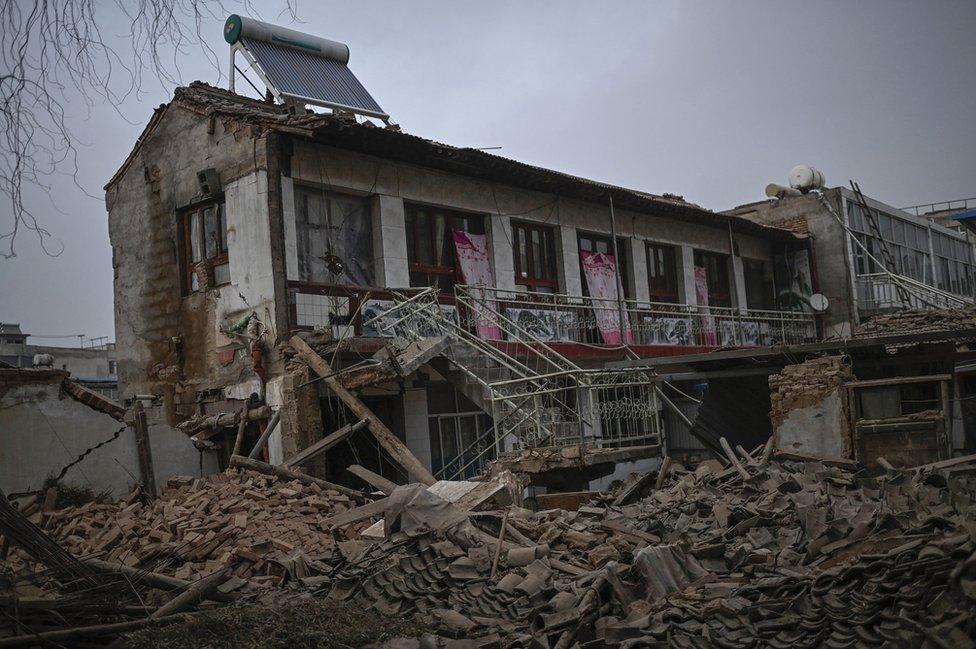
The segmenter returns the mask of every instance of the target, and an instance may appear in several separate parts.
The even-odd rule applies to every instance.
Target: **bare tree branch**
[[[203,26],[230,13],[220,0],[0,0],[0,194],[9,202],[11,223],[7,226],[0,224],[0,257],[15,257],[15,242],[22,231],[35,234],[44,253],[59,256],[64,246],[51,247],[52,234],[40,223],[25,201],[25,188],[34,187],[49,193],[49,178],[56,173],[71,175],[78,187],[78,160],[76,135],[69,128],[69,117],[90,115],[95,105],[108,104],[122,116],[119,107],[130,95],[138,96],[149,73],[166,85],[180,84],[180,59],[200,48],[221,77],[218,55],[209,44],[213,35],[203,35]],[[103,33],[104,26],[120,21],[128,25],[128,33],[117,35]],[[250,0],[239,0],[244,13],[257,14]],[[285,13],[296,20],[292,0],[287,0]]]

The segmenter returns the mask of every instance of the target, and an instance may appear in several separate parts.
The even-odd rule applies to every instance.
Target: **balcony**
[[[973,304],[973,299],[944,291],[904,276],[897,276],[885,273],[859,274],[855,279],[859,311],[863,314],[870,314],[901,309],[933,309],[958,308]]]
[[[795,311],[749,310],[744,312],[731,308],[626,300],[620,303],[614,300],[590,297],[500,290],[495,288],[457,286],[457,302],[470,307],[459,311],[462,326],[486,339],[512,340],[512,332],[522,332],[520,337],[550,344],[567,344],[598,349],[622,348],[622,341],[633,347],[690,347],[705,348],[766,346],[803,343],[816,340],[816,326],[813,314]],[[483,309],[500,316],[511,325],[495,328],[484,326]]]

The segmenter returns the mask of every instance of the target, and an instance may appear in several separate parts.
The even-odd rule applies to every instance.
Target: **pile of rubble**
[[[322,524],[330,517],[355,505],[348,495],[295,481],[284,481],[275,476],[249,471],[220,473],[203,478],[172,478],[158,499],[148,505],[140,503],[138,490],[117,504],[90,503],[80,507],[41,513],[37,516],[41,526],[76,556],[95,556],[106,561],[139,568],[147,568],[182,579],[197,579],[225,565],[231,565],[235,576],[247,579],[254,585],[280,583],[284,575],[282,565],[297,548],[307,554],[324,554],[335,547],[335,541]],[[349,528],[346,533],[353,536],[359,529]]]
[[[178,480],[149,506],[133,497],[115,505],[94,505],[34,515],[72,553],[204,584],[218,574],[219,592],[200,592],[196,602],[233,591],[239,600],[268,602],[297,595],[350,603],[384,617],[411,619],[430,632],[430,639],[402,638],[387,643],[394,647],[447,646],[470,647],[663,647],[922,646],[972,646],[976,633],[976,456],[868,478],[853,461],[808,458],[783,452],[752,454],[741,451],[724,463],[710,459],[691,471],[668,463],[656,482],[642,479],[621,488],[631,495],[601,494],[576,511],[498,507],[487,497],[503,487],[489,482],[394,486],[379,500],[359,504],[340,492],[244,469],[200,480]]]
[[[774,427],[780,424],[790,411],[818,403],[828,394],[853,378],[851,367],[846,357],[837,355],[811,359],[801,363],[785,366],[779,374],[769,375],[768,382],[770,390],[771,410],[770,417]]]
[[[976,307],[924,310],[902,310],[888,314],[877,315],[856,328],[855,337],[864,338],[880,336],[916,333],[951,331],[960,331],[976,329]]]

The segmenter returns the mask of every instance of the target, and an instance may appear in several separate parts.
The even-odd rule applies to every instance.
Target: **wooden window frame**
[[[530,292],[538,292],[539,287],[550,289],[554,293],[558,293],[558,264],[556,255],[555,236],[555,227],[544,224],[522,221],[512,221],[513,246],[515,277],[515,284],[529,287]],[[548,268],[551,273],[552,278],[536,277],[528,271],[523,278],[523,270],[531,271],[536,266],[531,243],[531,235],[533,231],[540,233],[540,241],[549,261]],[[519,232],[525,232],[527,269],[522,269]],[[540,265],[545,266],[546,260]]]
[[[652,242],[647,242],[645,248],[648,287],[650,302],[680,303],[680,291],[678,283],[677,264],[677,246]],[[657,265],[653,264],[652,251],[660,251],[664,257],[670,256],[670,261],[666,258],[661,260],[665,265],[664,284],[670,284],[672,288],[663,288],[655,286],[657,277],[651,275],[652,269]]]
[[[459,219],[478,219],[481,223],[482,234],[487,232],[486,224],[487,220],[486,214],[462,211],[416,203],[404,203],[405,219],[405,228],[412,228],[412,236],[406,236],[409,280],[410,286],[436,286],[431,280],[433,275],[449,278],[450,287],[436,285],[445,290],[453,289],[454,285],[462,281],[462,279],[450,235],[452,231],[460,228],[454,227]],[[432,250],[436,250],[435,244],[449,245],[451,265],[432,265],[410,260],[420,258],[418,243],[422,237],[426,238]],[[446,216],[445,232],[446,242],[436,242],[433,224],[433,215],[438,212]],[[428,283],[414,285],[413,273],[421,273],[427,275]],[[426,228],[421,222],[426,221]],[[411,250],[411,240],[414,244]],[[423,214],[423,219],[419,218]]]
[[[623,291],[624,300],[633,299],[633,291],[628,278],[629,259],[626,238],[617,236],[617,247],[620,258],[615,260]],[[611,236],[607,235],[582,231],[577,231],[577,244],[578,254],[583,251],[582,245],[583,239],[589,239],[595,242],[601,242],[605,244],[608,250],[607,254],[613,256],[613,245]],[[584,296],[589,294],[582,262],[582,256],[579,260],[580,266],[581,282]]]
[[[695,262],[695,266],[702,266],[706,268],[706,275],[709,279],[708,284],[708,288],[709,306],[713,306],[721,308],[732,308],[732,275],[730,267],[730,256],[726,253],[721,253],[697,249],[694,252]],[[714,291],[715,285],[708,273],[709,266],[704,260],[711,258],[718,262],[724,270],[725,284],[725,292]],[[724,304],[716,304],[716,302],[721,302]],[[698,263],[700,258],[703,263]],[[720,267],[716,264],[716,268]]]
[[[742,262],[743,282],[745,290],[744,300],[746,308],[750,310],[773,310],[773,290],[768,278],[768,273],[769,269],[766,261],[761,259],[743,257]],[[759,299],[760,303],[757,307],[749,304],[750,273],[758,272],[760,291]]]
[[[212,272],[214,267],[229,264],[229,249],[226,232],[226,205],[222,196],[212,200],[196,203],[181,210],[179,214],[179,224],[182,246],[182,255],[183,265],[182,280],[184,295],[199,292],[199,288],[194,289],[192,281],[195,265],[202,262],[208,262]],[[217,211],[217,234],[219,238],[217,242],[217,254],[210,257],[206,256],[205,221],[205,211],[215,207]],[[201,255],[201,259],[194,261],[192,253],[193,249],[193,243],[191,233],[192,218],[195,213],[199,215],[196,234],[199,239]],[[227,281],[219,284],[215,282],[212,287],[226,286],[231,283],[229,277]]]

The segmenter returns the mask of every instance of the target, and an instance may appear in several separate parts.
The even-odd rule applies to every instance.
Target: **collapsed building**
[[[661,401],[629,377],[598,373],[606,359],[702,351],[728,345],[783,344],[817,339],[812,314],[775,309],[774,258],[805,250],[809,241],[786,230],[714,213],[675,197],[653,196],[526,165],[475,150],[458,149],[338,115],[291,114],[285,107],[244,98],[200,83],[176,90],[173,101],[159,109],[106,191],[114,259],[120,382],[124,395],[150,395],[174,427],[188,419],[237,412],[248,398],[283,414],[267,448],[272,461],[279,462],[349,422],[330,402],[327,386],[302,367],[291,370],[275,345],[294,331],[316,331],[345,383],[359,386],[361,399],[430,471],[440,477],[474,476],[500,451],[553,444],[556,438],[599,446],[659,446]],[[360,378],[390,347],[427,333],[447,337],[447,348],[410,371]],[[551,425],[523,408],[511,434],[487,432],[517,392],[521,398],[564,402]],[[356,449],[373,471],[401,481],[407,478],[372,448]],[[235,432],[230,426],[207,440],[228,449]],[[642,405],[626,413],[629,401]]]
[[[855,200],[873,233],[882,217],[878,204],[817,183],[777,192],[776,201],[719,215],[680,198],[617,187],[402,133],[346,68],[348,47],[232,16],[224,36],[268,87],[268,101],[197,83],[180,89],[153,117],[106,190],[114,268],[120,405],[84,391],[61,372],[0,369],[0,420],[18,430],[0,432],[29,452],[2,458],[17,469],[17,492],[0,498],[1,646],[108,642],[138,629],[156,635],[145,647],[183,633],[195,642],[237,640],[226,612],[254,642],[282,631],[247,622],[248,611],[265,608],[281,619],[310,602],[342,602],[396,630],[354,640],[392,649],[431,647],[609,647],[973,646],[976,633],[975,445],[965,379],[976,329],[967,265],[945,267],[939,287],[895,264],[882,236],[877,250],[851,223]],[[43,482],[41,423],[55,413],[55,439],[75,416],[80,421],[62,474]],[[70,471],[103,471],[112,459],[132,480],[113,475],[109,498],[80,503],[60,478]],[[884,276],[894,292],[867,307],[849,239]],[[322,644],[327,607],[295,625],[299,643]],[[323,90],[313,76],[288,74],[310,57],[332,83]],[[333,109],[328,115],[305,110],[308,103]],[[105,440],[96,429],[118,424]]]

